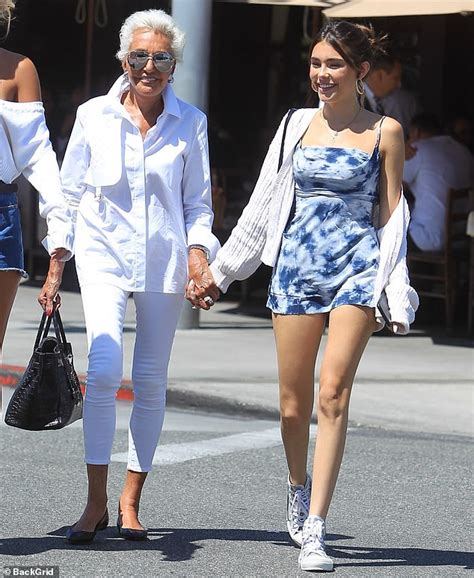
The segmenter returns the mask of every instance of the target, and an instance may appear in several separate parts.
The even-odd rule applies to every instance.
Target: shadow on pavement
[[[352,547],[348,546],[346,550],[344,547],[328,547],[328,554],[338,560],[336,565],[342,567],[385,567],[408,566],[413,568],[423,566],[461,566],[465,569],[472,569],[474,564],[474,555],[468,552],[464,552],[415,548],[370,548]],[[347,559],[353,562],[341,562],[340,559]]]
[[[116,528],[110,527],[98,533],[92,543],[85,545],[72,545],[65,541],[65,536],[68,525],[48,533],[46,537],[20,537],[0,539],[0,551],[1,555],[18,556],[27,556],[47,552],[51,550],[124,551],[134,550],[161,551],[164,557],[164,561],[181,561],[191,559],[195,551],[203,549],[204,545],[195,543],[207,540],[216,540],[246,542],[272,542],[277,545],[293,547],[289,542],[287,532],[275,532],[259,530],[239,529],[187,529],[165,528],[149,528],[148,534],[151,539],[143,541],[129,541],[118,537]]]
[[[0,540],[0,550],[3,555],[18,556],[34,555],[52,550],[125,551],[161,551],[164,561],[177,562],[191,559],[195,552],[205,547],[201,542],[207,540],[220,540],[230,542],[271,542],[275,545],[296,548],[289,542],[287,533],[245,529],[197,529],[175,528],[149,528],[150,539],[142,542],[131,542],[117,537],[116,530],[110,527],[104,531],[98,533],[94,542],[88,545],[70,545],[64,539],[67,527],[62,527],[50,533],[44,538],[17,537]],[[466,569],[472,569],[474,564],[474,554],[466,552],[416,548],[376,548],[338,545],[332,546],[332,541],[351,540],[352,536],[328,534],[326,539],[328,543],[328,554],[334,558],[336,567],[387,567],[408,566],[413,568],[427,566],[461,566]]]

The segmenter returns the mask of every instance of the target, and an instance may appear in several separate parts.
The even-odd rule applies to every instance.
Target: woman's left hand
[[[205,253],[199,249],[191,249],[189,252],[188,261],[189,279],[186,291],[186,298],[194,307],[198,307],[207,310],[219,299],[220,292],[214,281],[212,274],[209,269]]]
[[[48,273],[38,299],[39,303],[47,315],[51,316],[54,310],[60,307],[61,301],[58,291],[61,283],[65,262],[58,260],[63,258],[67,254],[67,249],[56,249],[51,255]]]

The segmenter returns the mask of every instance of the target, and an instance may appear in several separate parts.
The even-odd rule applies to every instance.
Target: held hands
[[[61,303],[60,295],[58,293],[62,278],[65,263],[60,261],[68,252],[66,249],[60,248],[59,249],[55,249],[51,255],[48,273],[44,284],[38,298],[39,303],[47,315],[51,316],[54,310],[59,308]]]
[[[209,310],[219,298],[220,292],[214,281],[208,265],[205,253],[199,249],[190,249],[188,259],[189,280],[186,290],[186,299],[191,303],[194,308],[200,308]]]

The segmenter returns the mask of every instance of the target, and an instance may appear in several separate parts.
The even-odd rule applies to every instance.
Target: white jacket
[[[289,217],[294,195],[294,185],[292,161],[294,148],[308,127],[317,109],[298,109],[292,116],[287,128],[282,167],[277,171],[285,115],[282,120],[268,151],[251,197],[228,240],[218,252],[210,268],[218,286],[224,293],[233,281],[246,279],[263,263],[271,267],[275,265],[279,253],[282,236]],[[418,295],[410,285],[406,263],[406,237],[409,220],[409,208],[403,195],[386,225],[378,230],[380,249],[380,262],[375,284],[377,331],[384,327],[384,315],[390,322],[401,324],[400,334],[407,334],[419,304]]]

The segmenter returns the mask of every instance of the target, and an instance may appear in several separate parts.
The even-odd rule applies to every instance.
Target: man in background
[[[450,189],[467,188],[474,185],[473,157],[468,148],[448,135],[440,134],[440,123],[433,114],[419,114],[412,119],[406,149],[403,180],[413,196],[414,205],[411,210],[411,218],[408,232],[410,241],[421,251],[439,251],[443,249],[445,240],[444,235],[448,195]]]
[[[389,116],[396,119],[402,126],[404,131],[405,137],[408,137],[410,122],[414,115],[421,112],[421,108],[418,100],[415,94],[401,86],[402,74],[402,65],[400,60],[395,56],[391,54],[382,55],[373,62],[368,75],[365,81],[365,107],[373,112]]]
[[[390,54],[385,54],[376,59],[372,64],[369,72],[365,80],[365,90],[366,96],[365,105],[367,109],[380,114],[387,114],[383,105],[382,99],[401,87],[402,67],[400,60],[396,57]]]

